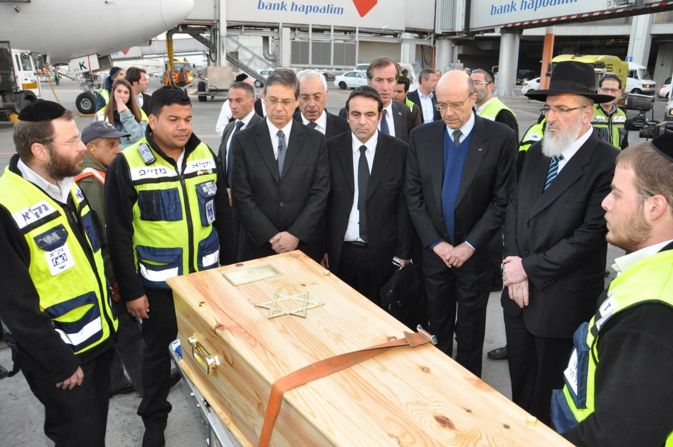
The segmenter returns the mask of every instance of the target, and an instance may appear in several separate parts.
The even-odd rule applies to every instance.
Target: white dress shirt
[[[638,250],[634,252],[615,258],[614,262],[611,268],[616,271],[618,275],[624,272],[634,264],[658,252],[673,241],[673,240],[668,240]]]
[[[346,241],[364,241],[360,238],[359,227],[359,215],[358,204],[359,192],[358,181],[360,152],[360,148],[363,144],[367,147],[365,153],[370,173],[373,165],[378,138],[378,131],[365,143],[363,143],[352,133],[352,145],[354,184],[354,191],[353,202],[344,239]]]
[[[251,112],[239,121],[243,122],[243,126],[241,126],[240,130],[243,130],[247,128],[250,121],[252,117],[255,113],[254,108]],[[229,153],[231,141],[235,132],[235,127],[230,134],[226,144],[226,150],[227,154]],[[228,170],[228,165],[229,157],[225,157],[225,166]],[[235,123],[240,120],[236,120]]]
[[[383,108],[386,112],[386,120],[388,124],[389,134],[391,136],[396,136],[395,131],[395,127],[393,114],[392,101],[391,101],[388,106]],[[378,128],[380,131],[381,127],[379,122]]]
[[[327,115],[324,109],[323,108],[322,114],[315,121],[316,126],[315,129],[316,130],[320,132],[324,135],[326,134]],[[303,114],[301,114],[301,118],[304,125],[307,125],[311,122],[305,118]]]
[[[422,93],[420,89],[418,89],[418,93],[421,105],[423,116],[423,123],[429,123],[434,121],[434,107],[432,99],[435,93],[431,92],[427,96]]]
[[[475,116],[472,112],[469,119],[458,129],[453,129],[446,125],[449,137],[453,142],[453,132],[456,130],[461,130],[461,135],[459,141],[461,143],[466,139],[473,129],[475,124]]]
[[[272,124],[270,120],[267,117],[266,119],[272,144],[274,153],[274,157],[277,161],[278,157],[278,138],[277,134],[278,130],[282,130],[285,136],[286,150],[289,144],[290,134],[291,129],[293,120],[291,118],[289,121],[282,129],[277,128],[276,126]]]
[[[232,117],[232,113],[229,100],[227,99],[223,104],[219,115],[216,123],[215,130],[217,134],[221,137],[227,124],[229,123]]]
[[[19,159],[17,165],[18,170],[20,171],[24,179],[32,183],[43,190],[53,199],[61,203],[66,204],[73,184],[75,183],[74,177],[67,177],[63,179],[55,185],[42,177],[34,171],[27,165],[23,161]]]

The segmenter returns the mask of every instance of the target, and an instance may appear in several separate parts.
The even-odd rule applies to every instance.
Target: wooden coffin
[[[169,283],[174,292],[179,331],[183,354],[180,367],[187,373],[222,419],[243,445],[257,445],[271,388],[273,382],[307,365],[325,358],[379,344],[393,337],[402,337],[406,327],[300,252],[288,253],[171,279]],[[286,392],[271,438],[272,446],[510,446],[568,446],[565,440],[430,344],[415,348],[398,347],[350,368]],[[268,319],[269,310],[254,305],[271,300],[275,293],[299,293],[308,292],[310,300],[325,303],[308,311],[306,318],[288,315]],[[271,265],[280,275],[240,285],[233,285],[225,276],[234,281],[251,267]]]

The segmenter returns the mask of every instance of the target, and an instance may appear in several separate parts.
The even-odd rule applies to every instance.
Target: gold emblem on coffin
[[[324,303],[309,299],[309,292],[306,290],[299,290],[296,286],[284,285],[274,292],[273,298],[269,301],[255,304],[256,307],[268,309],[268,319],[270,319],[286,315],[291,315],[303,318],[306,318],[309,310],[323,305]]]

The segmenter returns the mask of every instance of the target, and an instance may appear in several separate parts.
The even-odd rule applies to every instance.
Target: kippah
[[[239,73],[235,78],[235,82],[241,82],[248,78],[249,76],[245,73]]]
[[[666,158],[673,163],[673,133],[667,132],[653,139],[650,143],[653,148],[660,154]]]
[[[35,122],[50,121],[61,117],[66,113],[66,109],[58,103],[46,100],[38,99],[21,110],[18,119],[22,121]]]

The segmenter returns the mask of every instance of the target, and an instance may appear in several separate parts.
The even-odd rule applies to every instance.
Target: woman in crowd
[[[97,119],[108,123],[112,125],[119,131],[129,135],[125,137],[121,137],[120,147],[123,148],[134,143],[144,136],[148,120],[145,114],[138,105],[135,98],[132,94],[131,84],[123,78],[114,82],[112,86],[112,93],[109,104],[97,113]]]

